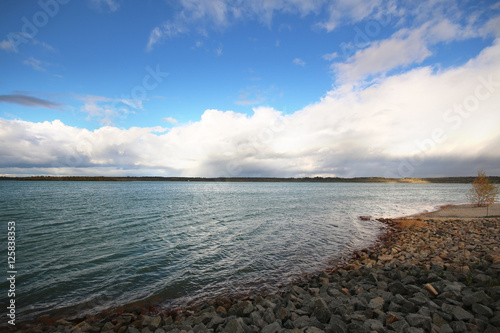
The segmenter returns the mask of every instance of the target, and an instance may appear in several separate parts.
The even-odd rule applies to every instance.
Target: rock
[[[430,330],[432,321],[430,317],[423,316],[418,314],[410,314],[405,317],[405,319],[409,325],[413,327],[422,328],[426,330]]]
[[[395,322],[399,320],[398,316],[396,314],[392,313],[388,313],[386,317],[386,326],[388,326]]]
[[[308,293],[303,289],[299,287],[294,285],[293,287],[292,285],[291,291],[297,295],[301,295],[306,294]]]
[[[141,333],[137,328],[130,326],[126,329],[125,333]]]
[[[261,333],[276,333],[280,331],[281,329],[281,327],[279,323],[275,321],[276,322],[271,323],[264,327],[261,331]]]
[[[193,332],[196,333],[204,333],[208,331],[206,326],[202,323],[200,323],[193,327]]]
[[[406,330],[406,333],[425,333],[425,331],[423,329],[414,327],[411,327]]]
[[[462,300],[465,306],[470,306],[474,304],[475,303],[489,304],[489,298],[487,294],[482,290],[479,291],[469,295],[464,296]]]
[[[332,333],[347,333],[348,329],[346,323],[342,320],[340,316],[334,315],[330,318],[329,326],[329,330],[328,331]]]
[[[375,331],[381,333],[385,331],[383,324],[379,321],[374,319],[368,319],[370,320],[366,320],[363,324],[363,326],[368,332]]]
[[[303,328],[309,325],[310,323],[310,319],[309,317],[304,315],[305,316],[301,316],[295,320],[294,321],[293,323],[296,328]]]
[[[373,310],[380,309],[382,309],[384,304],[384,299],[380,297],[376,297],[376,298],[370,300],[368,307]]]
[[[494,316],[489,320],[490,324],[494,325],[492,326],[500,327],[500,312],[496,312]]]
[[[223,331],[223,332],[228,333],[246,333],[241,325],[239,320],[235,319],[231,319],[226,325]]]
[[[463,290],[462,289],[466,287],[463,283],[459,282],[450,282],[448,281],[445,286],[444,289],[445,292],[448,291],[459,293]],[[449,279],[450,279],[450,277],[446,277]]]
[[[462,308],[458,306],[455,306],[452,312],[452,314],[455,320],[460,321],[468,321],[474,318],[474,316],[470,313]]]
[[[114,325],[110,322],[106,322],[108,323],[105,323],[101,329],[101,331],[109,331],[114,329]]]
[[[284,308],[279,308],[276,312],[276,318],[282,321],[283,323],[290,315],[290,311],[288,309]]]
[[[269,309],[266,309],[263,316],[263,320],[269,324],[270,324],[276,321],[276,318],[274,313],[272,309],[271,308],[267,308]]]
[[[463,333],[467,332],[467,328],[464,322],[462,321],[454,321],[449,324],[453,331],[454,332],[459,333]]]
[[[439,314],[435,313],[434,312],[432,319],[432,323],[437,326],[440,327],[446,324],[448,324],[448,322],[442,318]]]
[[[400,320],[393,323],[388,326],[389,328],[390,329],[396,332],[406,332],[406,330],[410,328],[409,324],[404,320]]]
[[[388,286],[389,291],[390,291],[394,294],[406,295],[408,294],[408,290],[401,282],[397,281],[396,282],[390,283]]]
[[[312,316],[316,317],[321,323],[328,323],[332,314],[331,313],[325,301],[321,298],[318,298],[313,301],[311,305],[313,309],[312,314]]]
[[[142,317],[142,323],[143,327],[147,327],[151,330],[153,331],[160,327],[161,323],[162,320],[160,316],[152,317],[144,315]]]
[[[325,331],[320,329],[316,327],[310,327],[306,329],[305,333],[325,333]]]
[[[472,311],[477,314],[482,315],[488,318],[492,317],[493,315],[493,311],[488,307],[482,304],[476,303],[474,304],[472,304]]]
[[[270,323],[265,322],[257,311],[250,313],[250,319],[251,319],[253,324],[261,328],[262,328],[269,324]]]

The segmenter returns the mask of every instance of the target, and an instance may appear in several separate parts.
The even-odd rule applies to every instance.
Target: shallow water
[[[16,300],[18,321],[52,311],[72,313],[84,313],[127,304],[144,299],[170,306],[213,296],[247,293],[264,288],[271,290],[300,276],[324,268],[330,259],[337,258],[354,249],[369,246],[380,231],[379,223],[359,221],[360,214],[378,217],[397,217],[435,209],[440,205],[465,202],[466,189],[471,185],[459,184],[364,184],[318,183],[261,183],[129,182],[39,182],[1,181],[0,186],[0,220],[3,226],[2,245],[6,249],[7,221],[16,221],[16,251],[17,259]],[[0,292],[0,301],[6,305],[8,292]],[[1,267],[7,267],[7,252],[0,259]],[[2,278],[0,290],[8,291],[8,283]]]

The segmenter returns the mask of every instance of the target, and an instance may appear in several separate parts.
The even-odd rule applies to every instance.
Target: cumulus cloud
[[[63,104],[31,96],[27,95],[19,94],[13,94],[11,95],[0,95],[0,104],[1,102],[16,104],[31,107],[40,107],[50,109],[59,109]]]
[[[367,88],[361,89],[351,85],[341,85],[324,96],[319,102],[287,115],[270,107],[256,107],[252,116],[231,111],[206,110],[199,121],[177,126],[168,130],[162,127],[121,129],[107,125],[94,131],[67,126],[60,121],[37,123],[15,120],[0,119],[0,173],[8,173],[14,170],[42,170],[57,174],[95,174],[97,169],[103,174],[198,176],[392,176],[400,177],[450,175],[472,175],[477,168],[483,168],[489,173],[500,173],[500,134],[498,130],[500,123],[500,39],[485,49],[475,58],[461,66],[439,71],[429,67],[417,68],[402,74],[392,75]]]

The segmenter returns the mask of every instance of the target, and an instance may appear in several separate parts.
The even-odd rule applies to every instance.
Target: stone
[[[406,330],[406,333],[425,333],[425,331],[421,328],[411,327]]]
[[[448,322],[439,315],[440,314],[434,313],[432,317],[432,323],[437,326],[440,327],[443,325],[448,324]]]
[[[114,325],[110,322],[106,322],[101,329],[101,331],[107,331],[112,330],[114,329]]]
[[[491,319],[490,317],[489,323],[497,327],[500,327],[500,312],[496,312],[494,316]]]
[[[455,320],[460,321],[468,321],[474,318],[474,316],[470,313],[462,308],[458,306],[455,306],[452,312],[452,314]]]
[[[293,323],[296,328],[303,328],[309,325],[310,323],[310,319],[309,317],[304,315],[305,316],[301,316],[295,320],[294,321]]]
[[[332,314],[328,307],[328,306],[325,301],[321,298],[318,298],[312,302],[312,306],[314,310],[312,312],[312,316],[316,317],[321,323],[328,323]]]
[[[407,329],[410,328],[409,324],[404,320],[399,320],[401,321],[397,321],[389,325],[388,328],[396,332],[406,332]]]
[[[375,331],[381,333],[385,331],[383,324],[379,321],[374,319],[368,319],[370,320],[366,320],[363,324],[363,326],[368,332]]]
[[[306,294],[308,293],[303,289],[299,287],[294,285],[293,287],[292,285],[291,291],[297,295],[301,295]]]
[[[125,333],[141,333],[138,329],[132,326],[130,326],[126,329]]]
[[[143,315],[142,318],[142,323],[143,327],[147,327],[151,330],[153,331],[160,327],[161,323],[162,320],[160,316],[152,317]]]
[[[464,322],[462,321],[454,321],[449,324],[453,331],[454,332],[459,333],[463,333],[467,332],[467,328]]]
[[[388,286],[389,291],[390,291],[394,294],[406,295],[408,294],[408,290],[401,282],[397,281],[396,282],[390,283]]]
[[[193,332],[196,333],[204,333],[208,331],[206,326],[202,323],[199,324],[193,327]]]
[[[276,322],[272,322],[274,323],[269,324],[263,328],[262,327],[261,333],[278,333],[281,329],[281,327],[279,323],[275,321]]]
[[[223,331],[225,333],[245,333],[245,332],[239,321],[236,319],[231,319],[226,325]]]
[[[325,331],[320,329],[316,327],[308,327],[305,331],[305,333],[325,333]]]
[[[423,316],[418,314],[410,314],[405,317],[405,319],[409,325],[413,327],[422,328],[426,330],[430,330],[431,324],[432,321],[430,317]]]
[[[348,329],[346,323],[342,320],[340,316],[334,315],[330,318],[329,326],[329,330],[328,331],[332,333],[347,333]]]
[[[488,304],[489,302],[489,298],[487,294],[482,290],[480,290],[480,291],[464,296],[462,300],[465,306],[470,306],[476,303]]]
[[[388,326],[395,322],[399,320],[398,316],[396,314],[389,312],[386,317],[386,326]]]
[[[459,282],[453,282],[447,281],[446,286],[445,284],[444,290],[445,292],[448,291],[459,293],[466,287],[463,283]]]
[[[269,324],[270,324],[276,321],[276,318],[274,313],[272,309],[271,308],[267,308],[269,309],[266,309],[263,316],[263,320]]]
[[[488,318],[492,317],[493,315],[493,311],[488,307],[482,304],[476,303],[472,305],[472,311],[477,314],[482,315]]]

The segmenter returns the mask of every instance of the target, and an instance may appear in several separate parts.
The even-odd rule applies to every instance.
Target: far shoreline
[[[172,177],[150,176],[123,176],[118,177],[108,176],[47,176],[42,175],[38,176],[24,176],[22,177],[0,176],[0,181],[90,181],[97,182],[101,181],[116,182],[145,182],[143,181],[154,182],[258,182],[281,183],[391,183],[414,184],[467,184],[473,182],[476,176],[452,177],[439,177],[417,178],[413,177],[401,178],[371,177],[355,177],[351,178],[333,177]],[[491,183],[500,184],[500,176],[489,176],[488,178]]]

